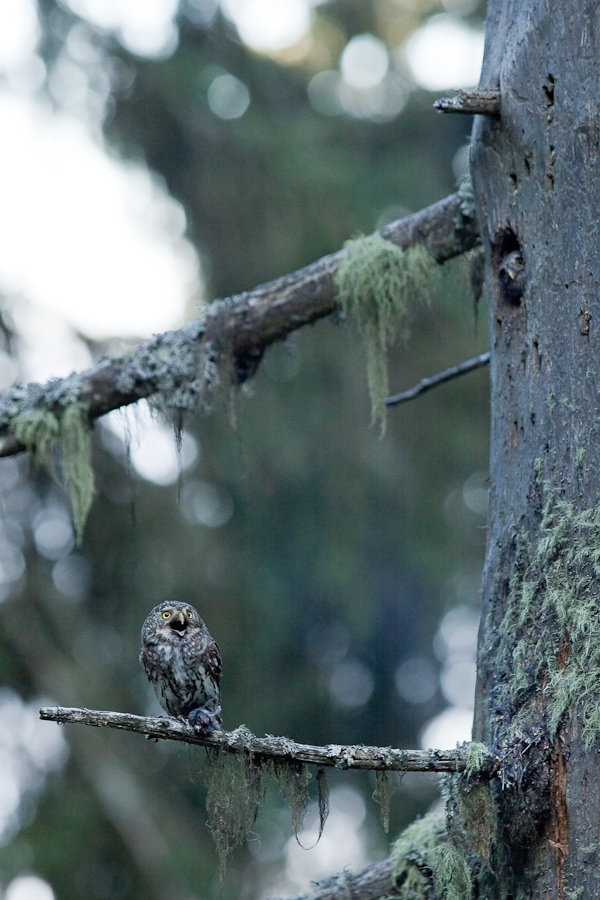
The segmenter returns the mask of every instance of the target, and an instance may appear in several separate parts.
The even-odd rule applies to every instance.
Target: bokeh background
[[[295,841],[286,804],[272,787],[246,844],[231,857],[222,889],[205,811],[205,753],[135,736],[38,722],[39,705],[57,704],[158,714],[160,710],[137,660],[141,623],[152,606],[170,597],[197,605],[222,649],[224,724],[306,741],[448,748],[470,737],[479,592],[487,509],[488,378],[483,369],[390,412],[386,436],[370,426],[363,346],[347,323],[328,320],[271,349],[239,403],[235,428],[225,407],[208,418],[187,420],[179,460],[171,427],[146,406],[100,420],[93,440],[98,493],[81,548],[75,548],[68,501],[54,480],[21,458],[0,460],[0,896],[12,900],[240,897],[244,900],[294,896],[314,880],[385,857],[394,834],[438,801],[438,785],[427,775],[405,775],[392,799],[390,835],[382,831],[370,776],[333,772],[330,818],[319,846],[306,852]],[[60,376],[198,314],[199,305],[286,273],[340,247],[344,241],[448,195],[468,166],[469,117],[440,117],[430,108],[434,97],[477,83],[483,45],[484,4],[474,0],[0,0],[0,386]],[[477,316],[464,262],[447,264],[435,295],[390,356],[390,384],[395,391],[486,349],[485,311]],[[314,814],[301,837],[305,847],[315,841]]]

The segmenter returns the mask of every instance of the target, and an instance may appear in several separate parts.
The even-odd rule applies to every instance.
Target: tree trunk
[[[482,866],[481,896],[596,898],[600,890],[600,762],[596,741],[600,720],[600,632],[597,601],[600,566],[599,478],[600,242],[599,102],[600,8],[594,0],[489,0],[482,88],[501,88],[501,113],[498,119],[476,117],[471,158],[475,194],[486,253],[490,304],[492,416],[490,525],[483,585],[483,609],[479,651],[475,738],[498,747],[505,758],[495,794],[498,825],[488,866]]]

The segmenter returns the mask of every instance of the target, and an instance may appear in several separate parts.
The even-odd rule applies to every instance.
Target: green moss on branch
[[[480,772],[488,757],[489,753],[487,746],[480,742],[469,742],[464,745],[466,750],[466,756],[465,775],[470,776]]]

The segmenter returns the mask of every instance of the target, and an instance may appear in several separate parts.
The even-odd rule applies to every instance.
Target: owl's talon
[[[188,716],[188,721],[195,731],[204,735],[212,733],[213,731],[220,730],[220,720],[218,714],[220,707],[219,710],[212,713],[207,712],[204,708],[199,708],[191,711]]]

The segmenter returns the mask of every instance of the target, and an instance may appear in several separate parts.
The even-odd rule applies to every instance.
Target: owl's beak
[[[181,634],[186,630],[188,624],[186,619],[182,611],[178,609],[173,615],[171,620],[169,624],[172,629]]]

